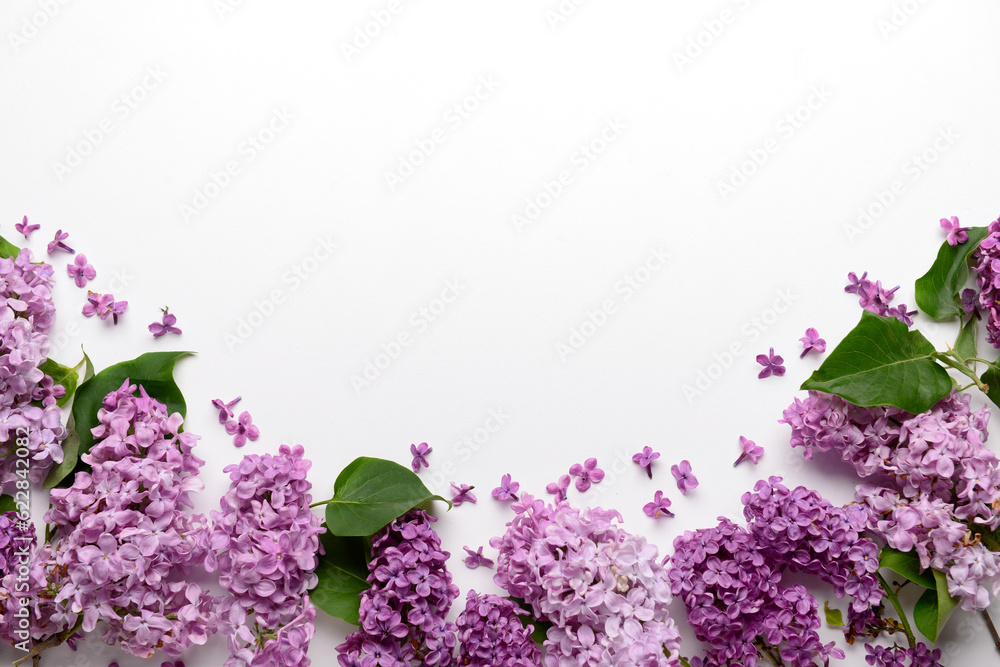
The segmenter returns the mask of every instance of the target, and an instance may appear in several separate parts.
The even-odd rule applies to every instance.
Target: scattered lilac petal
[[[692,490],[697,487],[699,483],[696,477],[692,473],[692,466],[688,460],[682,460],[679,465],[673,465],[671,468],[671,473],[674,477],[677,483],[678,488],[685,496],[688,490]]]
[[[225,424],[230,418],[234,417],[234,413],[231,408],[242,399],[239,396],[227,403],[225,403],[220,399],[216,399],[212,400],[212,404],[215,408],[220,410],[219,419],[219,423]]]
[[[426,456],[434,450],[425,442],[418,445],[412,444],[410,446],[411,455],[412,455],[411,467],[414,472],[419,472],[422,467],[429,467]]]
[[[647,503],[643,508],[644,513],[648,516],[655,519],[661,516],[674,517],[674,513],[668,509],[671,505],[671,501],[663,495],[660,489],[655,492],[653,502]]]
[[[180,335],[182,332],[179,328],[175,327],[176,321],[176,316],[170,313],[168,307],[161,309],[163,314],[161,322],[154,322],[149,325],[148,329],[152,334],[154,338],[158,338],[168,333]]]
[[[589,489],[591,485],[599,483],[603,480],[605,473],[602,469],[597,468],[597,458],[589,458],[582,464],[573,464],[569,470],[570,475],[577,478],[575,484],[578,491],[585,492]]]
[[[772,346],[768,355],[761,354],[756,356],[756,361],[764,367],[758,374],[759,379],[767,378],[772,375],[777,376],[783,376],[786,370],[784,366],[782,357],[774,354],[774,349]]]
[[[473,504],[477,502],[477,498],[471,491],[476,487],[465,484],[457,485],[455,483],[451,483],[451,487],[453,494],[452,502],[454,506],[459,506],[466,502]]]
[[[503,501],[510,499],[517,501],[518,499],[516,494],[519,489],[519,483],[511,481],[511,474],[503,474],[501,481],[500,486],[492,490],[492,495],[495,499]]]
[[[27,241],[31,233],[41,226],[38,224],[28,224],[28,218],[25,214],[21,223],[15,224],[15,230],[23,234]]]
[[[248,440],[255,441],[259,436],[259,431],[258,427],[252,424],[252,418],[249,412],[245,411],[240,414],[238,420],[231,420],[225,423],[226,432],[234,436],[233,444],[237,447],[241,447],[245,445]]]
[[[809,352],[814,350],[820,354],[826,351],[827,342],[819,336],[817,329],[810,327],[805,332],[805,336],[799,339],[803,343],[804,349],[800,356],[801,359]]]
[[[734,468],[746,458],[749,457],[752,463],[756,466],[765,449],[761,446],[757,445],[754,441],[750,440],[743,436],[740,436],[740,444],[743,450],[743,451],[733,465]]]
[[[646,470],[648,477],[652,479],[651,467],[653,460],[657,459],[661,455],[657,452],[654,452],[649,446],[644,446],[642,451],[633,455],[632,460],[641,467]]]
[[[62,241],[68,239],[69,233],[64,233],[61,229],[56,232],[54,239],[47,244],[47,253],[51,255],[57,250],[62,250],[71,254],[76,252]]]
[[[466,546],[462,546],[468,555],[464,561],[466,566],[470,569],[475,569],[481,566],[491,568],[494,566],[494,561],[483,554],[483,546],[480,546],[476,552]]]

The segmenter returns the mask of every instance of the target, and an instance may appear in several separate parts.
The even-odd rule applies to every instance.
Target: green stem
[[[979,389],[985,393],[987,388],[973,371],[963,364],[952,359],[948,353],[935,353],[935,358],[972,379],[974,383]]]
[[[11,663],[16,667],[30,658],[32,659],[34,665],[38,663],[36,659],[44,651],[59,645],[63,643],[81,628],[83,623],[83,616],[81,615],[73,627],[68,629],[49,638],[40,643],[34,645],[30,651],[22,657]]]
[[[333,498],[328,500],[316,502],[308,506],[312,508],[328,504],[332,502],[333,502]]]
[[[880,572],[875,572],[880,584],[896,611],[902,623],[910,648],[915,648],[916,642],[913,632],[908,619],[902,608],[899,598],[888,582],[884,578]]]
[[[971,357],[967,360],[982,363],[988,365],[992,365],[994,362],[980,358],[976,357]]]
[[[981,613],[986,623],[998,652],[1000,652],[1000,635],[995,627],[987,610],[983,610]]]

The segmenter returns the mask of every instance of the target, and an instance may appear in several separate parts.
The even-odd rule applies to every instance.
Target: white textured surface
[[[220,470],[241,455],[216,421],[209,400],[240,395],[264,435],[243,451],[273,451],[281,441],[302,443],[312,459],[316,498],[329,497],[336,472],[360,453],[408,462],[409,443],[427,441],[435,448],[425,478],[439,492],[452,480],[476,485],[480,503],[455,509],[438,524],[453,554],[501,532],[508,510],[488,497],[504,471],[537,494],[573,463],[595,455],[610,475],[580,501],[614,507],[666,552],[681,531],[712,524],[718,515],[740,516],[740,496],[760,476],[779,473],[846,503],[853,491],[846,471],[816,471],[787,448],[787,428],[775,423],[818,358],[798,359],[798,338],[812,325],[833,344],[857,322],[858,306],[841,288],[848,270],[868,270],[912,305],[912,283],[929,265],[941,241],[937,219],[955,214],[968,225],[996,218],[998,71],[996,3],[734,1],[703,4],[562,0],[574,12],[557,22],[558,3],[383,0],[363,3],[115,0],[98,3],[8,0],[0,10],[0,233],[10,238],[23,213],[43,226],[30,245],[38,251],[59,227],[99,270],[93,287],[131,303],[119,327],[78,316],[84,294],[62,276],[54,359],[75,363],[81,342],[100,368],[153,349],[182,348],[199,352],[177,368],[189,405],[189,429],[203,435],[203,511],[213,509],[227,482]],[[954,619],[943,639],[952,666],[996,659],[979,618]],[[327,665],[347,626],[323,616],[311,651],[315,664]],[[789,361],[786,377],[757,381],[754,356],[772,346]],[[43,664],[106,665],[113,653],[90,641],[78,656],[55,652]],[[673,499],[678,518],[654,523],[640,512],[658,487]],[[673,486],[669,465],[689,458],[702,485],[685,498]],[[184,336],[153,341],[145,328],[168,304]],[[768,448],[758,467],[731,467],[742,433]],[[219,639],[184,658],[189,667],[222,664],[226,646]],[[629,459],[645,444],[663,452],[651,482]],[[461,588],[492,588],[488,573],[468,571],[456,560],[452,569]],[[367,25],[375,35],[354,54],[345,49]],[[953,326],[937,326],[934,340],[953,338]],[[856,646],[845,664],[865,664]],[[123,667],[146,663],[115,656]]]

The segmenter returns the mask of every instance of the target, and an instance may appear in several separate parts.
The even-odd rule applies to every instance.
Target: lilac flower
[[[421,467],[429,467],[426,456],[434,450],[425,442],[418,445],[412,444],[410,446],[411,456],[412,454],[411,468],[415,473],[420,471]]]
[[[668,509],[671,505],[671,501],[663,495],[663,491],[657,490],[654,495],[654,500],[643,507],[644,514],[652,518],[659,518],[660,514],[670,517],[675,517],[674,513]]]
[[[886,309],[884,315],[888,317],[894,317],[908,326],[913,326],[913,321],[912,316],[918,313],[916,310],[912,311],[907,311],[907,306],[904,304],[899,304],[895,307]]]
[[[688,460],[682,460],[680,464],[671,466],[671,473],[676,480],[678,488],[685,496],[688,490],[692,490],[698,486],[698,480],[692,473],[692,467]]]
[[[23,234],[26,240],[28,239],[31,233],[41,226],[38,224],[28,224],[28,217],[25,215],[20,223],[15,223],[15,230]]]
[[[509,598],[488,594],[478,594],[474,591],[469,591],[465,609],[457,619],[457,633],[459,640],[459,664],[471,667],[531,667],[542,664],[542,657],[532,637],[533,625],[523,623],[519,617],[528,613]]]
[[[783,358],[775,354],[772,346],[768,355],[761,354],[756,356],[756,361],[764,367],[758,374],[758,379],[762,379],[772,375],[777,376],[784,376],[786,368],[783,365]]]
[[[977,307],[978,303],[978,295],[975,289],[967,288],[961,292],[961,307],[966,314],[975,315],[976,319],[981,321],[982,317]]]
[[[476,487],[465,484],[457,485],[455,483],[451,483],[451,487],[453,494],[452,502],[454,506],[459,506],[466,502],[471,503],[477,503],[477,498],[471,491]]]
[[[863,285],[867,285],[867,272],[864,272],[860,278],[853,272],[848,273],[848,285],[844,287],[844,292],[857,294]]]
[[[803,344],[804,349],[799,358],[804,358],[807,353],[813,350],[820,354],[826,351],[826,341],[819,337],[818,331],[814,328],[810,327],[805,332],[805,336],[799,339]]]
[[[518,500],[516,494],[519,488],[519,482],[511,482],[511,474],[503,474],[501,481],[500,486],[493,489],[492,495],[495,499],[503,501],[509,499]]]
[[[76,252],[73,249],[63,242],[69,235],[60,229],[56,233],[54,239],[48,243],[47,249],[47,253],[51,255],[57,250],[62,250],[71,254]]]
[[[947,243],[951,246],[955,246],[964,243],[968,240],[968,236],[967,231],[971,228],[967,227],[960,227],[959,219],[955,215],[950,218],[944,218],[940,219],[941,229],[947,232]]]
[[[640,466],[645,469],[649,478],[652,479],[651,465],[653,460],[659,458],[660,453],[653,451],[649,446],[644,446],[642,451],[633,455],[632,460]]]
[[[87,263],[86,257],[83,253],[75,255],[74,263],[67,265],[67,271],[69,276],[74,279],[77,286],[81,288],[85,287],[88,282],[96,277],[96,271],[93,266]]]
[[[484,546],[480,546],[476,552],[467,547],[463,547],[468,555],[464,562],[469,569],[475,569],[481,566],[492,568],[494,565],[494,561],[484,556],[483,551]]]
[[[573,464],[569,470],[570,476],[577,477],[575,484],[578,491],[585,492],[590,488],[591,484],[598,484],[603,480],[605,473],[602,469],[597,468],[597,458],[589,458],[582,464]]]
[[[569,475],[561,475],[557,481],[558,482],[549,483],[546,487],[547,492],[556,496],[556,503],[566,500],[566,493],[569,487],[571,479]]]
[[[230,420],[226,422],[225,427],[228,434],[234,435],[233,444],[237,447],[242,447],[246,444],[247,440],[255,441],[259,436],[259,428],[252,423],[252,418],[249,412],[245,411],[239,415],[238,420]]]
[[[117,324],[119,315],[123,314],[128,304],[128,301],[115,301],[113,295],[109,294],[101,294],[89,291],[87,301],[84,305],[82,310],[83,316],[90,317],[96,314],[105,321],[110,315],[113,319],[114,324]]]
[[[746,458],[749,457],[751,461],[756,466],[760,458],[763,455],[764,451],[763,447],[759,446],[753,441],[748,439],[743,436],[740,436],[740,444],[743,450],[743,451],[733,465],[734,468]]]
[[[212,399],[212,405],[220,411],[219,416],[219,423],[224,424],[231,418],[235,416],[232,410],[232,406],[239,402],[242,398],[239,396],[227,403],[225,403],[220,399]]]
[[[148,329],[152,334],[155,339],[168,333],[172,333],[178,335],[182,334],[182,330],[174,326],[176,323],[176,316],[169,313],[169,309],[166,307],[162,309],[162,322],[154,322],[148,325]]]

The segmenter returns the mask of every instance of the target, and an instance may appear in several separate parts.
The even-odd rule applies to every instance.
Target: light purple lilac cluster
[[[191,514],[191,495],[204,489],[197,472],[204,463],[192,453],[199,436],[180,431],[183,420],[179,413],[168,414],[166,406],[153,398],[126,380],[120,388],[106,395],[97,416],[100,423],[91,430],[97,442],[81,458],[93,471],[77,473],[72,487],[50,491],[51,508],[44,517],[55,529],[50,541],[39,548],[33,572],[32,611],[36,641],[69,628],[82,618],[81,631],[90,632],[103,620],[103,640],[139,657],[150,657],[156,648],[175,658],[192,645],[203,644],[216,629],[215,598],[189,578],[193,570],[207,555],[200,544],[207,526],[203,515]]]
[[[746,529],[723,517],[715,528],[688,531],[675,540],[669,572],[673,594],[682,597],[696,637],[712,646],[699,664],[709,667],[733,664],[756,664],[757,659],[803,667],[845,655],[831,643],[823,645],[816,630],[821,626],[816,599],[801,585],[781,586],[782,576],[787,570],[819,575],[833,586],[838,596],[849,595],[853,598],[848,614],[850,629],[863,631],[867,622],[875,618],[872,608],[881,601],[881,591],[874,573],[878,568],[878,547],[858,534],[865,524],[855,513],[832,505],[816,493],[800,487],[791,491],[780,484],[780,478],[773,477],[757,483],[753,492],[743,495],[744,513],[749,523]]]
[[[656,547],[641,537],[628,534],[615,523],[622,520],[619,513],[598,508],[579,510],[562,501],[554,506],[525,494],[512,507],[515,514],[503,536],[493,538],[489,544],[500,551],[494,580],[512,596],[523,600],[535,617],[552,623],[544,643],[546,650],[544,661],[546,667],[616,665],[621,667],[678,665],[680,636],[666,609],[672,597],[665,567],[659,561]]]
[[[845,292],[857,294],[860,304],[864,309],[881,316],[894,317],[908,326],[912,326],[913,322],[912,317],[918,311],[907,311],[906,304],[900,304],[894,307],[889,307],[899,286],[886,290],[879,281],[868,280],[866,271],[860,278],[852,271],[848,276],[848,285],[844,287]]]
[[[541,653],[532,638],[533,625],[524,624],[519,617],[529,613],[510,599],[490,594],[478,594],[471,590],[467,597],[466,607],[458,617],[456,625],[459,644],[459,664],[471,667],[541,667]]]
[[[37,540],[33,523],[20,520],[16,512],[0,513],[0,640],[12,646],[24,640],[22,636],[18,636],[15,631],[19,629],[19,619],[14,615],[21,607],[19,589],[29,584],[23,576],[20,587],[18,581],[19,567],[24,563],[30,563],[35,550]]]
[[[924,643],[918,643],[914,648],[894,647],[889,648],[870,644],[865,644],[866,654],[866,662],[875,667],[943,667],[939,661],[942,653],[940,649],[931,650]]]
[[[916,416],[892,407],[869,408],[852,405],[835,396],[811,391],[805,400],[795,399],[781,421],[792,427],[791,445],[804,447],[807,459],[814,451],[833,451],[871,481],[858,487],[856,497],[870,509],[867,528],[901,552],[916,552],[923,568],[932,567],[945,573],[951,594],[961,597],[963,610],[983,610],[989,605],[989,598],[1000,590],[1000,556],[981,543],[982,538],[1000,525],[1000,517],[994,510],[1000,503],[1000,472],[996,455],[984,446],[990,412],[985,408],[972,412],[969,395],[953,392],[928,411]]]
[[[305,667],[311,664],[306,654],[314,629],[315,611],[305,594],[318,583],[315,573],[322,529],[320,518],[309,509],[311,484],[306,477],[312,463],[304,457],[303,446],[280,445],[278,455],[248,455],[239,463],[224,468],[231,478],[230,490],[221,499],[221,511],[212,511],[212,531],[206,538],[208,551],[204,566],[211,572],[218,570],[220,583],[229,594],[219,605],[220,630],[229,636],[230,657],[225,667],[273,665]]]
[[[411,510],[382,529],[373,537],[368,580],[372,587],[361,595],[359,629],[348,636],[345,642],[337,647],[339,664],[343,667],[426,666],[450,667],[455,664],[456,625],[445,620],[452,604],[459,593],[446,566],[450,553],[441,549],[441,541],[431,524],[435,519],[422,510]]]
[[[990,223],[987,229],[988,234],[981,242],[973,254],[973,267],[976,274],[976,280],[979,291],[977,301],[980,308],[986,312],[987,341],[996,348],[1000,348],[1000,304],[998,304],[998,295],[1000,295],[1000,218]]]
[[[53,267],[47,263],[31,264],[32,255],[28,249],[22,249],[16,258],[0,258],[0,492],[13,496],[19,466],[23,466],[25,459],[14,455],[16,448],[26,445],[30,459],[27,478],[34,483],[41,483],[54,463],[60,463],[63,458],[61,443],[67,433],[61,423],[62,412],[55,402],[66,392],[39,368],[46,360],[49,347],[48,333],[54,320],[55,312],[51,294],[53,283]]]

